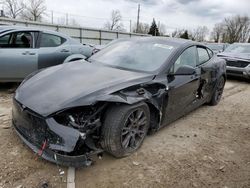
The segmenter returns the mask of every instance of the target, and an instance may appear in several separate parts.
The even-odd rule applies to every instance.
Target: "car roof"
[[[48,33],[57,35],[62,36],[66,38],[70,38],[70,37],[62,33],[51,30],[41,29],[43,28],[27,27],[16,26],[8,25],[4,25],[2,26],[1,24],[0,29],[0,34],[10,31],[22,31],[26,30],[31,31],[39,31],[46,32]]]
[[[151,36],[147,36],[143,37],[137,37],[127,38],[117,39],[113,41],[124,41],[145,42],[159,42],[169,44],[178,47],[178,46],[189,45],[198,45],[205,46],[204,44],[194,41],[180,38],[166,37],[160,37]],[[112,41],[110,44],[113,43]]]

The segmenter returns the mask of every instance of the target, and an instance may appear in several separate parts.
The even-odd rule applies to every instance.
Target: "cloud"
[[[125,0],[125,1],[139,4],[150,5],[156,5],[162,3],[162,1],[160,0]]]
[[[200,0],[177,0],[177,2],[178,2],[185,5],[186,4],[188,4],[192,2],[198,2]]]
[[[130,27],[130,19],[133,26],[136,22],[137,16],[137,4],[141,3],[140,22],[151,24],[153,18],[155,18],[157,23],[159,22],[166,25],[167,33],[177,28],[195,29],[198,26],[205,25],[209,28],[212,29],[215,23],[221,22],[225,17],[232,16],[237,14],[250,16],[249,6],[250,8],[250,0],[197,0],[90,0],[76,0],[72,1],[64,0],[47,0],[48,16],[53,9],[55,19],[64,19],[67,12],[70,17],[75,19],[80,25],[89,27],[102,28],[104,24],[110,17],[111,11],[117,9],[121,12],[123,19],[123,23],[128,31]],[[56,12],[62,12],[60,14]]]

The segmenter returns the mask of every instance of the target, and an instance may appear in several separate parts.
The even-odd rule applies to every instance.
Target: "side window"
[[[192,67],[196,67],[196,58],[197,60],[196,56],[197,58],[196,53],[197,55],[196,47],[194,46],[192,47],[190,47],[185,50],[179,57],[174,64],[174,68],[173,66],[172,71],[174,74],[178,69],[180,67],[184,65],[188,65]]]
[[[198,58],[199,60],[198,65],[202,64],[206,62],[210,59],[210,57],[207,50],[204,48],[199,47],[197,48],[198,52]]]
[[[1,37],[0,38],[0,48],[5,48],[9,47],[11,36],[11,34],[6,34],[8,35],[5,35]]]
[[[59,46],[65,42],[67,40],[63,38],[55,35],[44,33],[43,33],[41,38],[40,47],[55,47]]]
[[[31,33],[32,32],[19,32],[15,34],[15,39],[12,45],[13,45],[13,48],[32,48],[33,46],[33,37]]]
[[[33,37],[31,32],[16,32],[12,33],[5,35],[0,38],[0,47],[3,48],[32,48],[33,46]]]

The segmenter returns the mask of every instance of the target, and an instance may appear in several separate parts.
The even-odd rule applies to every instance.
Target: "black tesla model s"
[[[105,151],[118,158],[130,155],[140,147],[147,133],[156,131],[205,103],[216,105],[221,99],[226,79],[226,65],[224,59],[218,59],[209,48],[199,43],[181,39],[154,37],[143,37],[145,38],[122,39],[113,42],[87,60],[78,61],[49,68],[32,74],[25,79],[15,93],[13,103],[13,125],[17,133],[26,144],[35,152],[43,158],[56,163],[68,166],[87,166],[91,164],[91,156]]]

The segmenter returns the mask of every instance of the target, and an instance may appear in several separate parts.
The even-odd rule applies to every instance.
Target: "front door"
[[[0,36],[0,80],[3,81],[19,81],[21,80],[34,71],[37,70],[37,56],[38,58],[37,50],[35,47],[35,32],[31,32],[24,31],[20,32],[14,32],[10,33]]]
[[[196,68],[197,61],[197,53],[196,46],[194,46],[186,49],[179,57],[175,62],[172,67],[170,73],[171,74],[168,78],[168,100],[165,112],[164,124],[170,123],[171,122],[177,119],[183,115],[189,107],[195,101],[200,82],[200,70]],[[175,75],[175,73],[182,65],[187,65],[197,69],[196,70],[196,73],[192,75]]]

